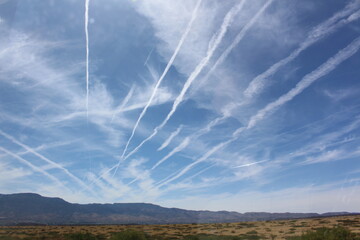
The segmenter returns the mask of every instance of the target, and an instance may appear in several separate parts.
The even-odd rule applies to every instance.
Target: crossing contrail
[[[204,161],[213,154],[224,147],[229,144],[235,140],[235,138],[232,138],[228,140],[219,144],[214,147],[212,147],[212,149],[206,153],[201,157],[192,163],[188,165],[184,168],[177,174],[166,181],[165,181],[159,186],[162,186],[167,184],[177,179],[182,176],[186,173],[196,165]]]
[[[332,17],[318,25],[310,31],[306,40],[301,44],[299,48],[292,52],[289,56],[275,64],[266,71],[255,78],[254,79],[244,93],[246,97],[249,97],[256,92],[260,88],[256,88],[260,81],[264,81],[265,79],[273,74],[281,67],[285,65],[291,61],[299,55],[303,51],[313,44],[325,37],[329,35],[350,22],[357,20],[360,16],[359,15],[359,11],[355,12],[359,7],[358,2],[352,2],[345,7],[342,11],[336,13]],[[230,46],[223,54],[214,65],[205,78],[206,79],[226,57],[233,47],[238,44],[238,43],[244,35],[242,32],[240,32],[234,42]],[[209,124],[202,130],[207,133],[218,121],[223,120],[226,116],[220,117],[222,118],[217,118]],[[250,26],[255,22],[262,12],[261,13],[261,9],[248,24]],[[234,132],[234,135],[237,135],[245,129],[243,127],[236,132]],[[263,9],[268,7],[264,5]],[[247,29],[245,26],[244,28],[245,32]],[[200,136],[201,134],[201,130],[198,134]],[[193,137],[190,138],[194,139]]]
[[[25,149],[29,152],[35,155],[41,159],[48,163],[52,166],[56,168],[61,170],[72,179],[81,186],[85,188],[94,194],[95,194],[84,182],[77,177],[70,173],[68,169],[65,168],[59,164],[51,160],[40,154],[32,148],[22,143],[13,137],[6,133],[1,130],[0,131],[0,135],[1,135],[9,140],[14,143],[20,146]]]
[[[228,145],[236,140],[241,132],[248,130],[256,126],[257,123],[270,113],[271,113],[283,105],[291,100],[296,96],[302,92],[313,83],[322,77],[328,74],[336,68],[340,64],[347,59],[354,55],[359,50],[360,46],[360,37],[358,37],[347,46],[341,50],[335,55],[329,59],[324,63],[316,69],[305,76],[297,83],[297,85],[288,92],[266,106],[260,110],[254,115],[250,119],[246,127],[241,127],[234,131],[230,139],[217,145],[207,152],[201,157],[192,163],[188,165],[184,168],[177,174],[171,178],[161,184],[163,185],[167,184],[179,178],[185,174],[196,165],[204,161],[216,152]]]
[[[190,75],[186,81],[180,93],[177,97],[174,102],[171,110],[161,124],[154,129],[152,134],[144,140],[127,155],[124,157],[123,155],[124,160],[126,159],[138,151],[142,146],[144,144],[151,139],[157,134],[159,130],[163,128],[175,112],[178,106],[183,100],[186,93],[193,82],[201,72],[208,63],[213,55],[215,51],[220,44],[228,29],[237,13],[242,9],[245,1],[241,1],[241,2],[230,10],[225,17],[221,26],[220,31],[216,33],[207,51],[206,55],[200,62],[195,69]]]
[[[278,69],[291,61],[299,55],[304,50],[318,41],[329,35],[348,23],[357,19],[358,17],[358,13],[352,13],[359,8],[359,1],[351,1],[342,11],[338,12],[329,19],[321,23],[314,28],[308,35],[307,39],[301,44],[299,48],[294,51],[287,57],[272,66],[267,70],[253,79],[244,93],[245,97],[250,98],[254,94],[258,92],[263,86],[266,79],[268,77],[275,73]],[[205,81],[225,59],[231,51],[238,43],[244,35],[240,32],[236,38],[233,42],[224,52],[207,74],[201,81]],[[348,19],[339,20],[349,15]],[[330,26],[338,21],[340,21],[333,26]]]
[[[213,120],[209,123],[203,128],[188,136],[177,146],[164,157],[160,160],[153,166],[151,170],[153,170],[159,165],[171,157],[178,152],[182,151],[184,149],[188,146],[190,142],[209,132],[215,126],[222,121],[227,118],[227,115],[226,114]]]
[[[184,139],[180,144],[176,147],[160,160],[154,164],[150,171],[152,171],[175,154],[181,151],[187,147],[190,143],[190,141],[193,141],[202,135],[207,133],[208,132],[217,124],[227,118],[227,113],[224,114],[224,115],[213,120],[209,123],[208,122],[207,126],[199,130],[185,138]],[[139,179],[137,178],[133,179],[129,184],[131,184]],[[165,182],[166,179],[161,180]],[[170,176],[177,175],[175,174],[174,174]],[[174,132],[175,133],[178,131]]]
[[[121,112],[129,101],[132,96],[134,92],[134,86],[132,86],[127,94],[121,103],[119,107],[116,108],[112,115],[111,121],[110,121],[112,124],[117,113]]]
[[[89,19],[88,21],[89,9],[89,0],[85,0],[85,28],[86,46],[86,109],[87,119],[88,117],[89,99],[89,38],[88,27]]]
[[[321,23],[311,30],[306,40],[294,51],[287,57],[273,65],[267,70],[263,73],[254,78],[254,80],[249,84],[248,88],[244,91],[245,97],[250,98],[252,95],[261,90],[261,84],[269,77],[275,73],[278,69],[292,61],[294,59],[303,51],[313,44],[324,38],[350,22],[357,20],[360,16],[360,12],[355,10],[359,9],[359,5],[355,1],[346,6],[343,10],[336,13],[332,17]],[[215,119],[211,122],[204,128],[198,132],[197,137],[210,131],[212,127],[213,127],[223,120],[227,118],[229,114],[224,114],[224,115]],[[190,139],[195,139],[193,135]],[[209,73],[211,74],[214,68]],[[233,109],[236,105],[232,106]]]
[[[66,187],[61,181],[44,170],[34,165],[25,159],[14,153],[0,146],[0,151],[4,152],[9,155],[15,158],[21,162],[28,166],[35,171],[41,173],[53,181],[62,186],[66,188]]]
[[[190,20],[173,54],[163,72],[156,84],[152,93],[146,105],[143,109],[139,117],[136,122],[131,134],[126,144],[122,154],[113,175],[113,177],[116,173],[121,160],[123,159],[125,154],[132,139],[139,124],[146,112],[148,108],[151,104],[157,92],[160,85],[173,63],[184,42],[186,39],[198,14],[198,11],[201,4],[202,0],[198,0],[198,1],[192,13],[191,19]]]

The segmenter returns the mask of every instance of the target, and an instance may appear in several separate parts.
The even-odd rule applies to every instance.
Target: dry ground
[[[109,237],[113,233],[122,231],[126,229],[132,229],[144,232],[152,236],[158,236],[163,239],[177,239],[187,235],[207,234],[235,236],[256,235],[263,239],[285,239],[289,236],[301,235],[304,232],[318,228],[323,227],[343,226],[349,229],[353,232],[360,234],[360,215],[345,216],[321,218],[286,220],[248,222],[213,224],[180,224],[158,225],[107,225],[85,226],[5,226],[0,227],[0,236],[9,236],[22,238],[34,236],[34,237],[43,236],[48,237],[48,239],[55,239],[55,236],[79,232],[84,233],[89,232],[93,234]]]

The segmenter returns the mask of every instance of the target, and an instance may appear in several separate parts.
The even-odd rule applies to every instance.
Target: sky
[[[163,206],[199,210],[223,210],[243,212],[259,211],[276,212],[330,212],[339,211],[360,212],[360,97],[360,0],[288,0],[234,0],[220,1],[198,0],[0,0],[0,194],[30,192],[78,203],[146,202]]]

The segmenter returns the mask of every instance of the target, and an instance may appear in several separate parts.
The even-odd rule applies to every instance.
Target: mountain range
[[[332,216],[356,214],[354,213],[342,212],[318,214],[319,213],[282,213],[252,212],[242,213],[226,211],[199,211],[187,210],[176,208],[167,208],[152,204],[146,203],[125,203],[103,204],[78,204],[70,203],[60,198],[51,198],[32,193],[19,193],[15,194],[0,194],[0,225],[48,224],[52,225],[77,224],[159,224],[182,223],[215,223],[269,220],[303,218]]]

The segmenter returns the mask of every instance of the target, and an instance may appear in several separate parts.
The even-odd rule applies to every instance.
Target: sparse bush
[[[147,239],[146,235],[142,232],[131,230],[125,230],[127,231],[120,232],[113,235],[110,239],[111,240],[147,240]]]
[[[0,236],[0,240],[18,240],[19,238],[8,236]]]
[[[341,227],[337,227],[333,228],[320,228],[315,231],[310,231],[300,236],[290,237],[286,239],[290,240],[360,240],[360,238],[356,236],[357,235],[353,233],[349,230],[345,228]]]
[[[199,234],[197,235],[193,235],[184,237],[183,240],[254,240],[263,239],[258,236],[256,235],[233,236],[226,236],[222,235],[222,236],[217,235]]]
[[[67,234],[66,237],[67,240],[99,240],[101,239],[96,236],[90,233],[74,233],[72,234]]]
[[[197,236],[188,236],[183,239],[184,240],[199,240],[201,239]]]

